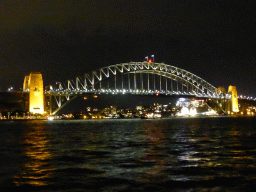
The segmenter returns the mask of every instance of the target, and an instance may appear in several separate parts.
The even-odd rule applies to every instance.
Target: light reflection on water
[[[234,191],[251,187],[256,180],[256,163],[255,159],[256,153],[256,134],[255,127],[256,119],[234,118],[174,118],[155,120],[128,119],[121,120],[51,121],[2,122],[2,129],[0,135],[2,163],[1,167],[0,184],[13,182],[17,187],[28,186],[33,186],[40,190],[47,191],[53,188],[60,190],[96,189],[100,191],[144,190],[169,191],[170,187],[179,191],[193,189],[198,191],[207,189],[216,190],[222,189]],[[10,183],[6,189],[15,188]],[[232,181],[233,185],[227,184]]]
[[[17,186],[21,185],[28,184],[36,186],[43,186],[49,184],[44,180],[51,178],[55,169],[52,165],[49,164],[49,160],[51,160],[52,156],[49,151],[47,144],[50,141],[45,132],[44,127],[36,123],[38,122],[33,122],[32,127],[27,131],[23,134],[23,142],[20,144],[24,146],[24,152],[26,160],[24,163],[23,167],[18,170],[17,175],[14,176],[15,179],[14,182]]]

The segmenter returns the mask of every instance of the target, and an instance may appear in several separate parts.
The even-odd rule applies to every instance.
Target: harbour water
[[[158,119],[129,119],[77,120],[56,120],[52,121],[42,120],[20,121],[0,121],[0,191],[16,191],[20,190],[29,191],[254,191],[256,186],[256,118],[211,117],[213,118],[180,118]]]

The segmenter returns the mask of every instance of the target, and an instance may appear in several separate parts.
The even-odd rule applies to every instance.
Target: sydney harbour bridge
[[[44,91],[45,96],[50,98],[50,103],[55,102],[57,103],[57,107],[54,111],[50,108],[50,114],[54,114],[71,101],[78,96],[89,94],[128,94],[147,95],[160,94],[172,96],[172,95],[189,96],[197,97],[218,98],[220,99],[224,97],[231,100],[231,95],[225,95],[224,91],[221,90],[212,85],[205,80],[194,74],[181,68],[163,63],[156,63],[152,61],[145,61],[143,62],[134,62],[117,64],[104,67],[86,74],[82,77],[77,77],[72,80],[67,80],[65,83],[57,82],[55,86],[49,86],[47,90]]]

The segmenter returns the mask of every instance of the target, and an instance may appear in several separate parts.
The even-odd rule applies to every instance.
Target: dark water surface
[[[179,118],[152,120],[130,119],[118,120],[90,120],[26,121],[0,121],[0,191],[20,190],[33,191],[255,191],[256,183],[256,118],[233,118],[223,117],[221,118]]]

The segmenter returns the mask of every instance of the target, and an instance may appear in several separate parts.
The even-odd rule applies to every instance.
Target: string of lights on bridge
[[[161,95],[167,95],[172,96],[170,95],[190,96],[200,97],[213,98],[220,98],[225,99],[223,98],[230,99],[231,99],[231,94],[222,95],[218,95],[204,94],[193,92],[189,92],[183,91],[185,92],[177,91],[169,91],[165,92],[164,90],[142,90],[136,89],[138,90],[129,89],[131,90],[125,89],[115,89],[117,90],[109,89],[102,89],[98,90],[94,89],[95,90],[89,89],[84,90],[78,89],[71,89],[73,90],[67,89],[51,88],[51,90],[49,91],[45,90],[45,92],[46,94],[50,92],[65,95],[71,95],[88,93],[97,94],[105,93],[106,94],[135,94],[154,95],[158,96]],[[243,99],[256,101],[256,98],[255,98],[251,96],[240,95],[239,94],[238,99]],[[61,82],[56,82],[56,84],[59,84]]]

